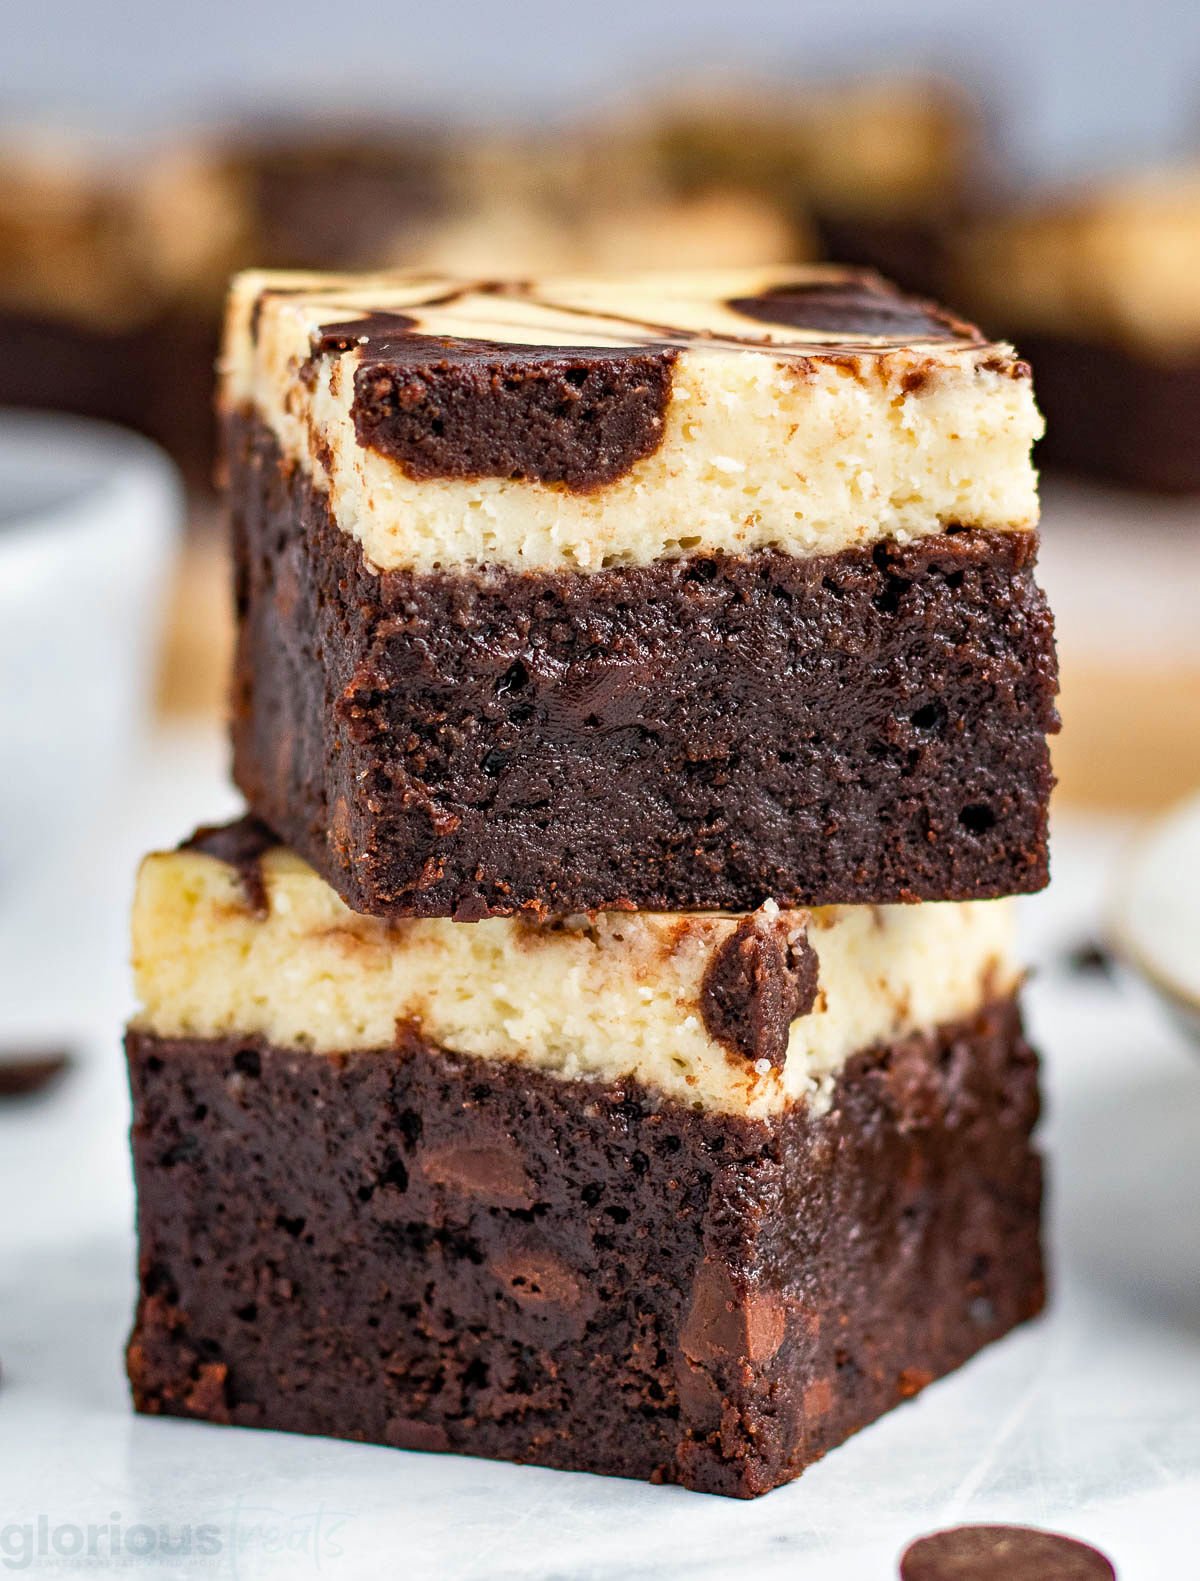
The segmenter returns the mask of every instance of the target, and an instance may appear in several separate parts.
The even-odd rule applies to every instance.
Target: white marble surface
[[[952,1522],[1009,1519],[1064,1529],[1096,1542],[1117,1561],[1123,1581],[1195,1575],[1200,1452],[1200,1064],[1136,985],[1069,975],[1053,964],[1063,947],[1092,932],[1114,845],[1111,830],[1061,828],[1055,885],[1025,911],[1030,949],[1045,963],[1030,991],[1033,1028],[1046,1053],[1054,1287],[1051,1313],[854,1439],[792,1485],[750,1505],[577,1475],[133,1417],[120,1368],[133,1291],[132,1203],[124,1136],[127,1119],[117,1028],[129,1005],[124,920],[136,854],[232,807],[219,739],[208,734],[160,739],[117,817],[107,817],[86,861],[69,852],[38,893],[22,900],[21,959],[0,955],[14,975],[0,996],[8,1025],[71,1030],[83,1039],[84,1065],[52,1094],[0,1112],[0,1571],[77,1575],[125,1571],[158,1577],[431,1578],[784,1576],[811,1581],[886,1581],[911,1536]],[[163,1551],[191,1530],[192,1553],[173,1557]],[[0,927],[12,926],[15,898],[0,895]],[[112,1557],[113,1525],[127,1548],[155,1550]]]

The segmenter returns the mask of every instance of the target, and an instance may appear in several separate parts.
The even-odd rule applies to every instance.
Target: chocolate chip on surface
[[[900,1559],[900,1581],[1116,1581],[1116,1570],[1110,1561],[1096,1549],[1068,1536],[1027,1527],[1004,1525],[973,1525],[947,1529],[916,1540]]]
[[[0,1049],[0,1099],[30,1096],[45,1090],[67,1071],[74,1061],[70,1050],[55,1048],[44,1048],[28,1050]]]

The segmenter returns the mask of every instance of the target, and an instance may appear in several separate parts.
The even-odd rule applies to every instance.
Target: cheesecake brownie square
[[[1200,200],[1200,167],[1153,172],[1064,192],[989,217],[968,228],[957,244],[952,288],[992,329],[1014,337],[1036,371],[1039,396],[1049,421],[1039,455],[1047,464],[1167,495],[1200,492]]]
[[[1057,728],[1052,623],[1034,577],[1037,499],[1029,446],[1041,427],[1025,365],[963,324],[858,272],[819,268],[474,285],[427,277],[242,276],[233,291],[222,386],[240,627],[233,708],[234,774],[251,807],[360,912],[474,919],[494,914],[636,908],[664,910],[976,898],[1036,889],[1046,880],[1047,732]]]
[[[1040,1165],[1030,1141],[1038,1107],[1035,1061],[1020,1032],[1008,902],[787,910],[768,905],[748,916],[593,913],[560,920],[375,919],[352,913],[301,859],[249,821],[145,861],[135,901],[134,952],[141,1009],[128,1034],[142,1288],[127,1363],[138,1410],[643,1478],[746,1498],[769,1490],[1041,1308]]]

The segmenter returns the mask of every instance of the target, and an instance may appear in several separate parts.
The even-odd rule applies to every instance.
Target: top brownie
[[[1038,500],[1029,449],[1040,428],[1026,365],[966,324],[857,270],[793,269],[469,284],[428,276],[243,275],[233,289],[221,386],[241,616],[234,712],[235,775],[254,808],[361,912],[476,917],[520,910],[753,908],[769,897],[792,905],[973,898],[1035,888],[1045,880],[1046,733],[1056,726],[1050,620],[1032,577]]]

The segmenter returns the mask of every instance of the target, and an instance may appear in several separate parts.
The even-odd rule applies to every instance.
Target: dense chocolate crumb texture
[[[1040,1166],[1028,1138],[1037,1110],[1035,1065],[1009,1000],[944,1027],[863,1052],[841,1072],[824,1115],[800,1105],[775,1118],[751,1120],[665,1099],[633,1082],[583,1082],[439,1049],[403,1029],[397,1044],[350,1053],[282,1049],[255,1037],[176,1038],[130,1031],[141,1294],[127,1363],[138,1410],[641,1478],[744,1498],[768,1491],[1040,1309],[1044,1297],[1039,1239]]]
[[[288,466],[267,429],[239,419],[231,432],[230,461],[240,622],[232,716],[235,776],[250,805],[336,887],[353,909],[384,915],[455,915],[464,920],[525,909],[553,913],[619,908],[752,910],[766,898],[799,905],[987,897],[1044,885],[1056,669],[1050,616],[1033,576],[1033,534],[978,530],[809,557],[771,551],[676,558],[584,574],[560,570],[373,571],[302,469]]]

